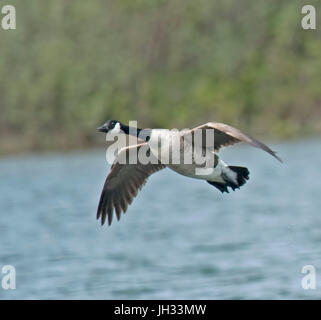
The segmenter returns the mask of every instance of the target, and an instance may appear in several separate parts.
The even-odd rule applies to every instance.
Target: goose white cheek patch
[[[113,129],[109,131],[109,133],[115,135],[115,134],[119,134],[121,131],[119,122],[117,122],[117,123]]]

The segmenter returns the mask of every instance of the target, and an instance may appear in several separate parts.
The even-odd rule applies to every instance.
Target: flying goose
[[[119,221],[121,216],[121,212],[125,213],[129,204],[131,204],[134,198],[145,183],[150,175],[167,167],[182,175],[193,178],[206,180],[210,184],[222,192],[229,192],[229,186],[233,191],[242,186],[249,178],[249,171],[246,167],[229,166],[222,161],[217,154],[221,148],[232,145],[239,142],[244,142],[261,149],[267,152],[281,162],[283,161],[268,146],[257,140],[226,124],[215,122],[210,122],[202,125],[190,130],[172,132],[164,129],[145,129],[133,128],[125,125],[118,121],[113,120],[109,120],[102,126],[96,129],[101,132],[115,134],[122,133],[135,136],[139,138],[139,144],[125,147],[119,150],[106,180],[101,194],[97,212],[97,219],[101,218],[101,225],[105,223],[106,218],[108,218],[108,224],[111,225],[114,210]],[[169,143],[173,146],[175,139],[180,154],[187,151],[187,154],[193,154],[191,163],[170,163],[162,162],[163,148],[161,151],[159,144],[160,138]],[[147,152],[150,161],[146,165],[138,162],[133,164],[126,162],[131,152],[139,153],[144,147]],[[196,160],[197,156],[201,157],[203,154],[210,164],[206,162],[201,165]],[[196,173],[197,168],[207,169],[206,173]],[[211,139],[205,139],[207,132],[212,133]],[[196,139],[197,133],[203,136],[201,140]]]

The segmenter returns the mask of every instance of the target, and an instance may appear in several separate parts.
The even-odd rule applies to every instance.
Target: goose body
[[[212,163],[210,167],[206,168],[206,172],[197,174],[196,173],[197,168],[202,169],[202,165],[197,163],[195,156],[204,154],[202,146],[196,145],[193,146],[192,143],[188,143],[184,144],[184,133],[180,132],[172,132],[171,130],[163,129],[153,129],[150,138],[147,143],[149,146],[152,153],[160,162],[164,163],[168,162],[167,167],[172,170],[182,175],[197,179],[203,179],[220,182],[224,182],[221,178],[221,173],[225,166],[224,162],[218,158],[218,156],[213,152],[208,152],[204,157],[203,162]],[[189,161],[185,162],[186,159],[185,155],[188,155]]]
[[[124,133],[137,136],[140,142],[136,145],[129,146],[121,149],[118,153],[105,182],[101,195],[97,212],[97,219],[101,218],[102,225],[108,217],[108,225],[111,225],[114,210],[119,221],[121,212],[125,213],[129,204],[131,204],[134,198],[145,183],[150,175],[167,167],[179,174],[192,178],[205,180],[210,184],[222,192],[229,192],[229,188],[234,190],[241,187],[249,178],[249,172],[247,168],[241,167],[229,166],[219,158],[218,153],[222,147],[229,146],[239,142],[244,142],[268,152],[277,159],[282,162],[275,152],[261,142],[243,133],[237,129],[222,123],[212,122],[202,125],[191,130],[177,131],[162,129],[140,129],[134,130],[118,121],[110,120],[97,129],[102,132],[116,134]],[[139,153],[146,150],[150,159],[147,163],[139,162],[132,164],[127,161],[131,152]]]

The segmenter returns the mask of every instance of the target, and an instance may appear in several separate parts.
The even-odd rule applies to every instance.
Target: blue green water
[[[242,146],[223,151],[224,160],[231,165],[246,165],[251,173],[249,182],[236,192],[223,195],[207,183],[180,176],[167,169],[153,175],[119,222],[114,221],[111,227],[102,226],[95,220],[96,208],[102,186],[110,167],[106,164],[104,150],[57,154],[5,157],[0,159],[0,278],[2,265],[13,265],[16,270],[16,290],[6,290],[0,288],[0,299],[223,299],[262,299],[321,298],[321,249],[321,196],[320,192],[321,170],[321,142],[315,140],[271,145],[285,161],[283,165],[260,150]],[[317,273],[316,290],[304,290],[301,285],[303,265],[314,265]]]

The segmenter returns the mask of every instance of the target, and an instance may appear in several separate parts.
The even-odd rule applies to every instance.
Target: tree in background
[[[154,0],[90,1],[36,0],[30,1],[16,0],[17,29],[13,31],[0,31],[0,119],[0,153],[55,148],[85,147],[97,144],[95,128],[107,119],[115,118],[124,122],[136,119],[142,126],[186,128],[211,120],[226,122],[245,129],[249,132],[284,138],[321,132],[321,45],[320,28],[315,30],[303,30],[301,26],[301,1],[291,0],[249,1],[227,0],[223,1],[201,0]],[[317,1],[310,1],[317,9],[321,10]]]

